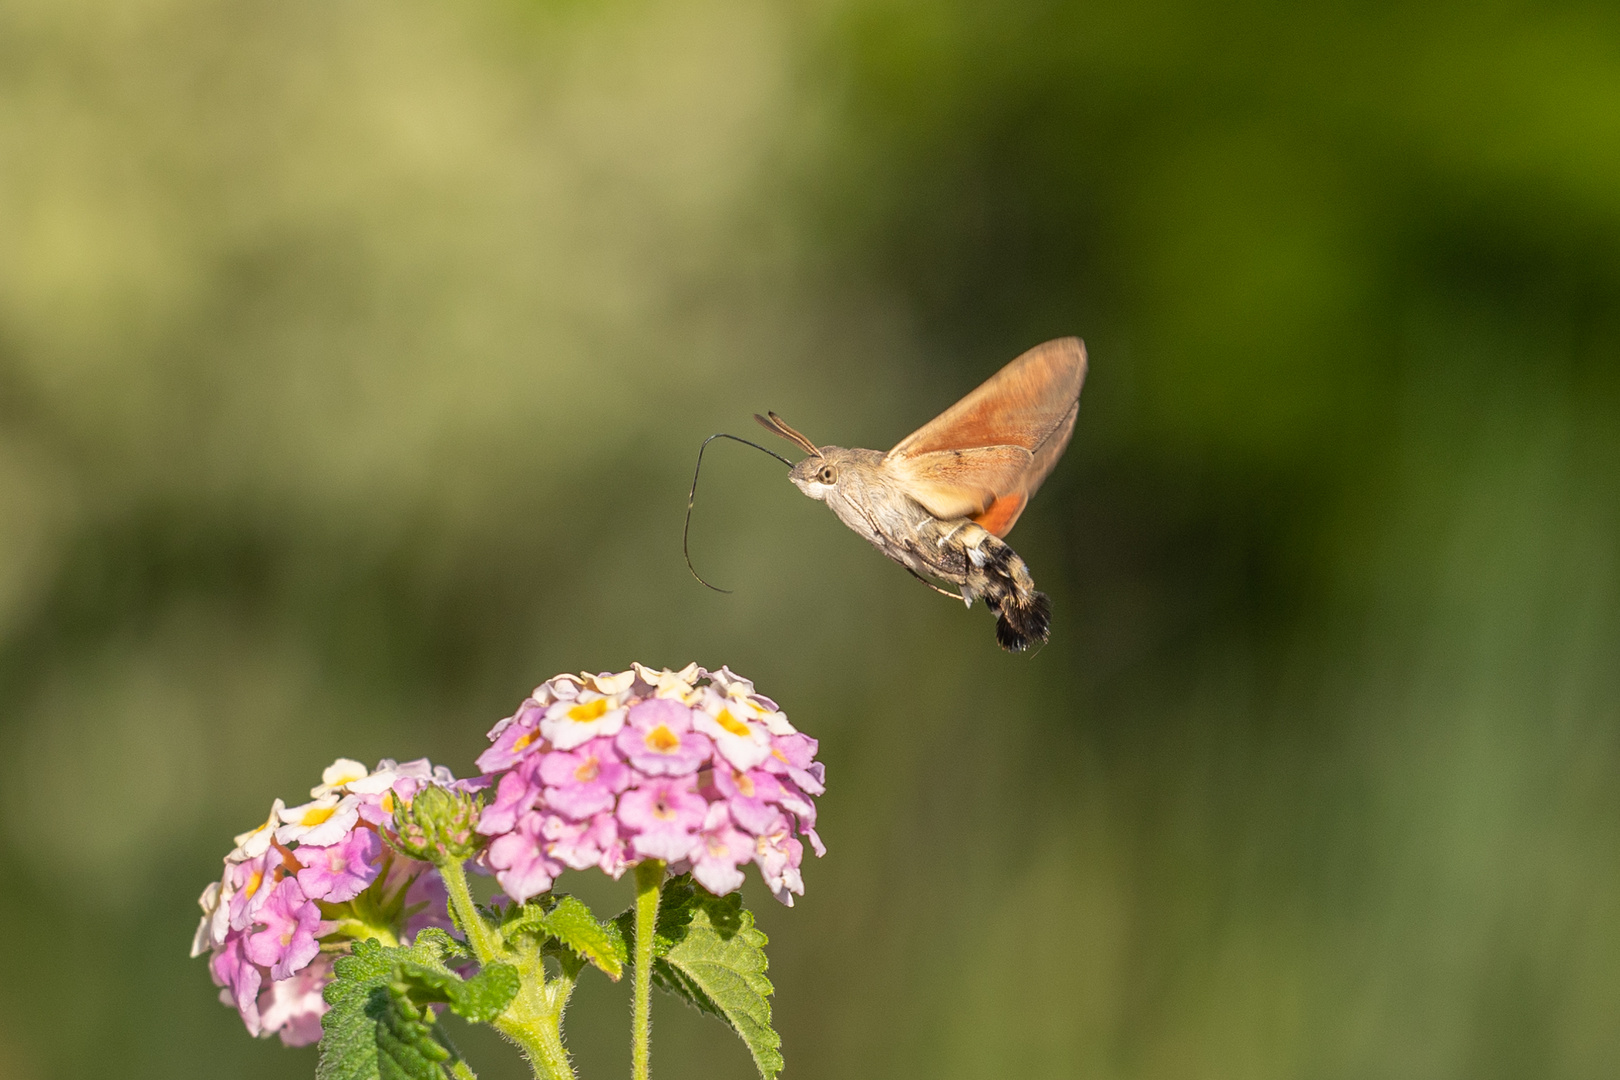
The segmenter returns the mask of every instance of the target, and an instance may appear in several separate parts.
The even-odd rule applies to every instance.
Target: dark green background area
[[[829,847],[792,911],[748,886],[770,945],[789,1078],[1598,1079],[1620,1065],[1620,23],[1614,5],[1252,3],[568,2],[17,0],[0,15],[0,1078],[311,1076],[314,1054],[250,1040],[187,952],[200,889],[275,796],[296,800],[334,757],[430,757],[467,774],[491,724],[560,670],[729,662],[820,740],[829,775],[820,829]],[[788,485],[778,463],[716,443],[691,534],[698,567],[734,595],[705,592],[681,565],[680,520],[698,441],[770,407],[819,442],[886,448],[1031,344],[1069,332],[1087,338],[1093,363],[1072,448],[1010,538],[1055,604],[1053,641],[1033,658],[999,653],[989,617],[931,595]],[[659,998],[653,1059],[660,1078],[749,1076],[747,1052],[716,1023]],[[585,1079],[628,1069],[626,989],[587,978],[567,1029]],[[474,1031],[465,1038],[484,1078],[522,1076],[515,1054]],[[630,886],[573,874],[593,904],[625,904]]]

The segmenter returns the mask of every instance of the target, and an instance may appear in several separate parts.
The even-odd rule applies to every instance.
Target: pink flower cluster
[[[676,672],[633,665],[632,671],[597,675],[562,675],[543,684],[489,734],[493,744],[476,762],[495,784],[495,799],[483,810],[477,830],[492,839],[481,857],[508,895],[520,902],[548,890],[561,871],[596,866],[616,878],[629,866],[646,858],[662,859],[718,895],[740,888],[743,864],[753,861],[778,900],[789,905],[803,892],[801,835],[820,856],[825,850],[815,831],[815,796],[823,793],[823,766],[814,760],[817,741],[796,731],[773,701],[754,692],[753,684],[724,668],[712,673],[693,665]]]
[[[333,954],[358,937],[409,939],[426,926],[450,927],[444,883],[432,865],[402,857],[388,847],[381,834],[392,831],[395,799],[410,800],[423,784],[457,785],[447,770],[421,760],[400,765],[385,759],[375,771],[349,759],[340,759],[322,773],[323,783],[311,790],[311,802],[288,808],[277,798],[265,824],[236,838],[236,847],[225,857],[223,878],[208,885],[199,901],[204,913],[193,943],[192,956],[210,953],[210,970],[224,1004],[235,1005],[250,1033],[260,1037],[275,1033],[290,1047],[320,1040],[324,986],[331,980]]]

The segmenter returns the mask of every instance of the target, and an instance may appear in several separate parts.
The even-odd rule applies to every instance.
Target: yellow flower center
[[[644,740],[647,747],[655,752],[667,754],[680,747],[680,738],[666,726],[661,724],[647,733]]]
[[[299,824],[312,827],[323,823],[332,817],[336,810],[336,805],[325,807],[318,807],[307,811],[300,816]]]
[[[534,742],[539,736],[538,731],[528,731],[515,740],[511,751],[515,753],[521,751]]]
[[[600,698],[589,702],[573,706],[568,710],[567,715],[571,721],[582,723],[589,723],[600,719],[608,709],[608,699]]]
[[[574,770],[574,777],[581,782],[588,782],[595,779],[599,775],[600,769],[599,760],[594,756],[592,756]]]
[[[255,870],[243,890],[243,893],[246,898],[252,898],[262,883],[263,879],[263,872],[259,870]]]
[[[744,797],[753,797],[755,793],[755,786],[751,778],[742,772],[733,770],[733,777],[734,785]]]
[[[715,718],[717,724],[727,732],[735,736],[746,737],[751,734],[750,729],[731,714],[729,710],[723,708]]]
[[[382,810],[387,814],[392,814],[394,809],[394,793],[390,790],[385,792],[382,798],[381,803]]]

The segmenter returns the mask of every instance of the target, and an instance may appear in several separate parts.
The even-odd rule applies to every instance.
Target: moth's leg
[[[960,599],[967,599],[968,605],[971,606],[972,599],[944,589],[930,581],[909,567],[905,567],[908,573],[934,591],[953,600]]]

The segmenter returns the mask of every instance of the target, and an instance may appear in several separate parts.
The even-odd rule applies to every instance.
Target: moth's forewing
[[[1083,343],[1075,337],[1053,340],[1026,351],[939,416],[897,444],[886,456],[891,459],[910,457],[934,451],[1016,444],[1033,453],[1061,427],[1079,396],[1086,369],[1086,356]]]
[[[1012,445],[993,445],[955,450],[941,450],[885,461],[885,466],[907,494],[936,517],[945,520],[978,515],[986,511],[1007,491],[1017,488],[1031,467],[1033,455],[1023,447]]]
[[[1082,341],[1074,337],[1052,340],[1027,351],[935,419],[899,443],[885,455],[884,465],[893,480],[934,515],[943,518],[969,516],[998,537],[1006,534],[1066,448],[1076,420],[1079,396],[1086,370],[1086,354]]]

